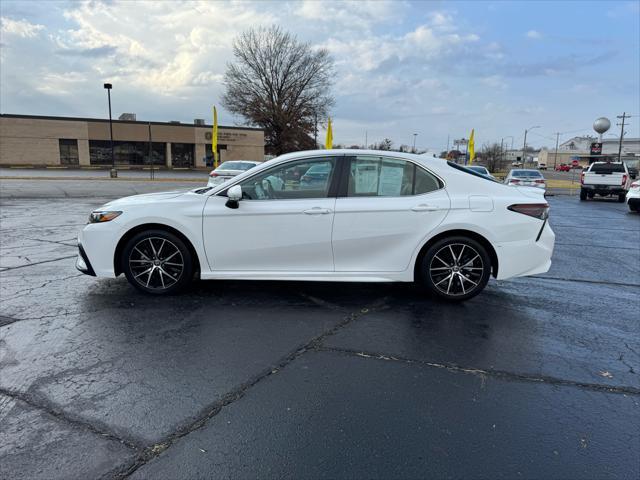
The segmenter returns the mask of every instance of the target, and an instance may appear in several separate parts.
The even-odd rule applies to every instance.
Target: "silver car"
[[[260,164],[261,162],[245,160],[238,160],[236,161],[228,161],[224,162],[215,169],[209,173],[208,186],[213,187],[218,185]]]
[[[525,186],[541,188],[546,190],[546,181],[540,171],[532,169],[512,169],[505,179],[504,183],[513,186]]]

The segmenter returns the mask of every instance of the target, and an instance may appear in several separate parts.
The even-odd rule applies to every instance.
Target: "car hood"
[[[176,190],[178,191],[161,192],[142,194],[125,197],[111,201],[104,205],[103,208],[112,208],[116,207],[118,208],[135,205],[154,204],[162,202],[162,201],[172,199],[185,194],[191,190]]]

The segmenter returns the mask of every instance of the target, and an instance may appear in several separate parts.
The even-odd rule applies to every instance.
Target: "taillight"
[[[631,183],[630,187],[633,188],[640,188],[640,182],[638,181],[633,181],[635,182]]]
[[[580,182],[583,186],[584,184],[585,173],[583,171],[581,174]]]
[[[508,206],[508,210],[512,211],[533,217],[543,220],[548,219],[549,205],[546,203],[540,203],[536,204],[515,204]]]
[[[535,183],[540,184],[544,184],[545,182],[545,180],[543,179],[542,179],[535,180]]]
[[[510,179],[509,184],[519,184],[520,182],[520,180],[516,179]]]
[[[209,176],[212,177],[217,177],[218,175],[218,174],[214,172],[216,171],[211,171],[213,172],[210,172]]]
[[[623,174],[622,181],[621,185],[624,186],[626,184],[627,180],[627,175],[625,174]]]

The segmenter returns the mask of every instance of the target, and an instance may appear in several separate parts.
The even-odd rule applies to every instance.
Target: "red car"
[[[558,165],[555,167],[555,171],[562,171],[566,172],[570,171],[572,167],[571,167],[568,165],[563,163],[563,164]]]

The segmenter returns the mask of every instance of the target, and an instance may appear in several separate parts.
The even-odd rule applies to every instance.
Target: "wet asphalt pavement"
[[[0,478],[305,478],[414,478],[418,477],[519,478],[639,478],[640,470],[640,216],[628,213],[626,205],[604,200],[582,203],[572,196],[549,197],[557,240],[551,272],[537,277],[490,283],[483,294],[463,304],[445,304],[427,297],[414,285],[274,282],[197,282],[186,294],[166,299],[139,295],[124,279],[94,279],[75,271],[75,239],[90,210],[116,196],[182,186],[164,183],[6,180],[0,184]]]

